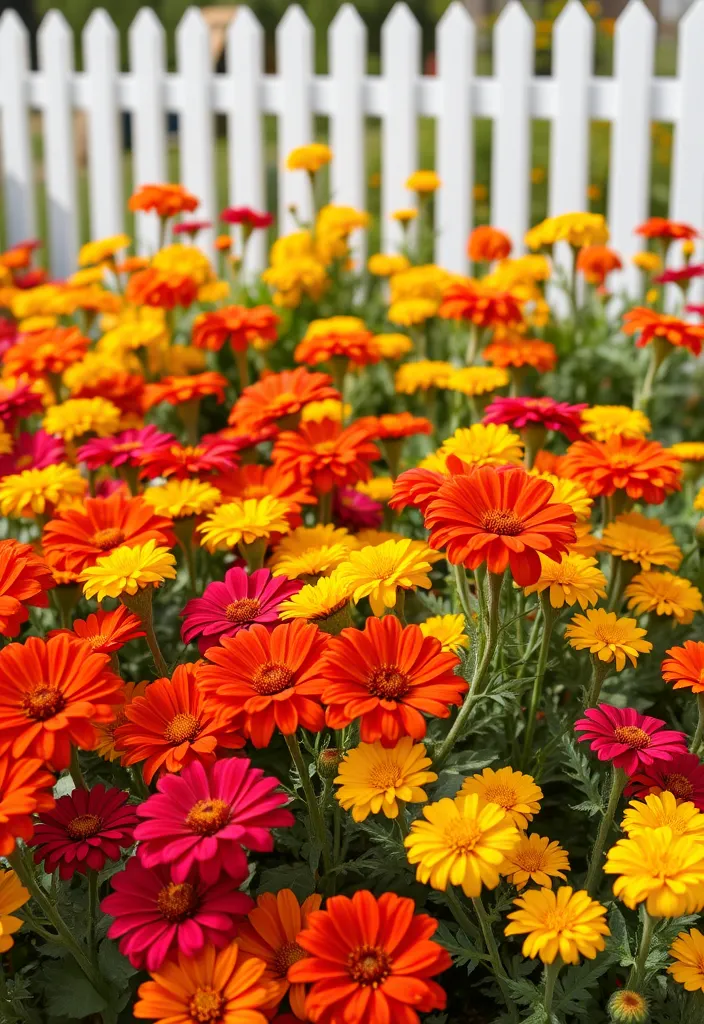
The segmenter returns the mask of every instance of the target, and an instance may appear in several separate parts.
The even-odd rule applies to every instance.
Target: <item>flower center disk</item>
[[[197,903],[194,887],[189,883],[175,883],[171,882],[158,893],[156,901],[159,912],[168,921],[174,923],[183,921],[193,912]]]
[[[307,957],[308,953],[294,941],[284,944],[277,949],[274,956],[274,968],[276,972],[280,977],[285,978],[288,970],[293,964]]]
[[[58,687],[39,684],[29,693],[25,694],[22,701],[27,717],[40,721],[44,721],[55,716],[65,705],[65,699]]]
[[[347,970],[354,981],[363,986],[371,986],[375,988],[387,978],[390,972],[391,960],[385,950],[378,946],[364,945],[356,948],[349,955],[347,961]]]
[[[231,817],[231,805],[225,801],[218,799],[196,801],[186,818],[186,826],[196,833],[206,836],[212,836],[226,826]]]
[[[122,544],[125,539],[125,535],[123,531],[115,527],[110,527],[105,529],[97,531],[93,537],[93,543],[102,550],[109,550]]]
[[[266,663],[258,668],[251,681],[251,685],[260,695],[269,696],[280,693],[290,686],[294,673],[288,666],[280,663]]]
[[[382,665],[373,669],[368,677],[367,688],[370,694],[381,699],[394,700],[405,695],[410,690],[408,675],[395,665]]]
[[[684,799],[691,797],[694,791],[694,787],[690,781],[683,775],[676,773],[665,775],[665,781],[667,789],[677,798]]]
[[[196,717],[189,713],[179,713],[172,720],[165,729],[164,738],[170,743],[174,745],[179,745],[185,742],[193,742],[200,731],[200,722]]]
[[[199,987],[191,998],[189,1005],[189,1012],[192,1019],[200,1024],[219,1024],[223,1019],[223,1012],[225,1005],[225,999],[221,992],[209,987]]]
[[[523,523],[519,516],[513,511],[509,509],[502,509],[498,510],[489,510],[483,513],[481,520],[481,526],[486,532],[498,535],[511,536],[519,535],[523,528]]]
[[[648,748],[651,743],[651,736],[643,730],[635,726],[623,726],[614,730],[614,737],[617,742],[625,744],[634,749],[640,750]]]
[[[236,624],[241,624],[252,622],[257,616],[261,609],[261,602],[256,598],[243,598],[227,605],[225,609],[225,616],[229,622]]]
[[[88,813],[76,817],[66,825],[66,830],[71,839],[84,840],[93,837],[101,830],[102,824],[102,819],[97,815]]]

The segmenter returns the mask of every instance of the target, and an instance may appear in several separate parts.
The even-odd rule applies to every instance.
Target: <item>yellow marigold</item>
[[[279,565],[282,560],[291,556],[297,556],[309,550],[341,544],[350,549],[353,545],[353,539],[345,527],[337,527],[331,524],[310,527],[300,526],[281,538],[270,558],[269,565],[273,568]]]
[[[125,545],[115,549],[107,555],[99,557],[95,565],[86,568],[79,575],[79,580],[84,583],[83,592],[87,599],[97,596],[98,601],[103,601],[106,597],[117,598],[123,594],[132,595],[148,586],[159,586],[166,580],[176,578],[175,557],[167,548],[158,546],[153,538],[144,544],[132,547]]]
[[[510,816],[497,803],[486,803],[477,793],[466,796],[459,796],[454,799],[444,798],[422,809],[425,820],[417,819],[411,824],[410,833],[404,841],[409,863],[417,865],[416,876],[419,881],[445,892],[448,885],[461,886],[467,897],[479,897],[483,886],[493,890],[499,884],[501,867],[505,858],[518,843],[520,835]]]
[[[520,892],[530,881],[542,887],[551,888],[553,876],[566,881],[563,871],[570,871],[568,855],[559,843],[534,833],[522,836],[518,844],[507,857],[500,871]]]
[[[300,591],[281,603],[278,614],[282,620],[301,618],[316,623],[327,632],[334,631],[327,626],[333,625],[325,621],[341,616],[339,620],[340,625],[350,625],[351,621],[348,615],[340,616],[343,611],[347,609],[350,599],[350,588],[347,582],[340,578],[338,572],[333,572],[328,576],[322,576],[314,583],[303,586]]]
[[[607,579],[598,567],[597,559],[574,553],[564,553],[561,562],[556,562],[539,553],[541,565],[541,574],[538,581],[524,589],[526,595],[548,591],[551,608],[557,609],[578,603],[582,609],[597,604],[598,600],[606,597]]]
[[[289,553],[269,562],[273,575],[278,576],[285,576],[289,579],[325,577],[348,559],[350,549],[346,544],[339,543],[308,548],[303,551]]]
[[[669,448],[670,453],[684,463],[692,463],[699,464],[704,462],[704,442],[681,442],[673,445]],[[696,467],[701,470],[701,466]]]
[[[380,277],[387,277],[405,270],[410,267],[410,262],[406,256],[402,254],[393,254],[377,253],[368,258],[367,267],[370,274]]]
[[[616,435],[637,438],[644,437],[651,432],[652,427],[649,418],[643,413],[627,406],[611,405],[597,405],[582,411],[581,431],[596,441],[603,442]]]
[[[383,502],[387,502],[390,498],[392,494],[394,483],[393,478],[386,476],[372,477],[368,482],[359,482],[356,486],[357,490],[376,501]]]
[[[311,402],[304,406],[301,412],[301,422],[320,422],[326,418],[335,422],[342,422],[351,415],[351,406],[335,399],[324,399],[319,401]]]
[[[587,650],[601,661],[607,663],[615,661],[616,670],[620,672],[625,667],[627,659],[635,667],[639,654],[652,651],[652,643],[642,638],[646,636],[646,630],[637,627],[636,620],[628,617],[618,617],[615,612],[609,612],[604,609],[590,609],[584,615],[576,614],[566,628],[565,637],[575,650]]]
[[[67,284],[77,287],[82,287],[95,284],[102,283],[105,276],[105,268],[102,266],[92,266],[74,273],[67,280]]]
[[[677,917],[691,913],[699,913],[704,906],[704,843],[689,835],[677,836],[670,826],[645,829],[642,833],[620,840],[609,850],[604,868],[605,873],[617,875],[613,888],[614,894],[633,910],[644,901],[648,914],[657,917]]]
[[[256,541],[268,541],[273,533],[286,534],[289,529],[288,517],[291,511],[290,502],[268,496],[260,499],[254,498],[239,499],[217,507],[196,529],[201,535],[203,545],[211,552],[231,549],[242,543],[249,545]]]
[[[162,363],[165,375],[176,376],[185,376],[203,371],[206,366],[206,355],[204,351],[190,346],[172,345],[162,353]]]
[[[566,478],[562,478],[548,472],[536,472],[531,469],[531,475],[535,475],[552,483],[554,490],[549,504],[564,503],[570,505],[579,521],[585,522],[590,519],[593,504],[593,500],[589,495],[585,487],[576,481]]]
[[[482,800],[497,804],[502,808],[519,829],[525,830],[534,815],[538,813],[543,795],[542,790],[535,783],[533,777],[506,766],[496,770],[487,767],[479,774],[466,778],[458,795],[477,794]]]
[[[418,215],[417,209],[413,208],[400,208],[390,213],[390,218],[402,224],[406,224],[415,219]]]
[[[530,254],[522,256],[504,259],[495,266],[491,274],[482,279],[493,286],[501,290],[512,291],[518,288],[524,288],[533,286],[538,282],[545,282],[551,277],[552,269],[550,260],[542,254]]]
[[[197,298],[198,303],[216,303],[228,298],[231,292],[231,286],[228,281],[220,279],[215,279],[204,282],[198,289]]]
[[[472,366],[453,371],[446,385],[447,389],[461,393],[471,397],[490,393],[501,388],[508,386],[510,379],[509,375],[505,369],[486,366]]]
[[[425,391],[432,387],[445,388],[455,371],[453,367],[449,362],[421,360],[416,362],[406,363],[400,366],[396,373],[394,384],[396,392],[402,394],[413,394],[420,390]]]
[[[450,438],[446,439],[440,450],[441,455],[455,454],[464,462],[475,466],[521,464],[523,456],[523,443],[519,435],[510,431],[506,424],[487,424],[477,423],[468,428],[459,428]]]
[[[565,241],[578,249],[588,245],[605,245],[609,240],[609,230],[604,217],[600,214],[576,212],[548,218],[530,230],[525,237],[525,243],[529,249],[534,250],[550,246],[559,241]]]
[[[425,264],[411,267],[404,271],[394,274],[390,281],[390,300],[391,304],[409,299],[428,299],[436,302],[440,301],[447,286],[453,278],[445,269],[433,264]]]
[[[292,149],[286,159],[286,170],[303,170],[313,173],[320,169],[332,160],[332,150],[327,145],[320,143],[312,143]]]
[[[393,361],[399,360],[413,351],[413,341],[406,335],[399,333],[384,333],[375,335],[375,342],[382,359]]]
[[[648,571],[637,574],[625,590],[625,596],[628,600],[628,609],[639,614],[653,612],[661,616],[671,616],[682,625],[692,623],[695,613],[704,610],[701,592],[688,580],[667,572]]]
[[[142,370],[138,358],[128,353],[120,353],[108,354],[100,352],[89,352],[81,361],[70,366],[63,373],[62,379],[71,394],[86,386],[90,387],[126,372],[141,374]]]
[[[119,408],[105,398],[70,399],[58,405],[54,405],[47,410],[42,425],[46,433],[61,436],[65,442],[93,433],[101,437],[112,435],[120,429],[121,412]]]
[[[630,512],[619,516],[604,528],[601,541],[601,549],[627,562],[637,563],[644,570],[649,570],[655,565],[677,570],[682,562],[682,553],[675,541],[672,531],[664,524],[654,518],[647,517],[638,512]]]
[[[210,484],[196,479],[172,479],[162,486],[146,488],[141,497],[158,513],[174,519],[196,516],[212,511],[221,500],[220,491]]]
[[[0,870],[0,953],[5,953],[15,944],[12,937],[22,926],[24,922],[21,918],[16,917],[13,913],[29,901],[30,893],[21,883],[15,872],[11,870]]]
[[[305,296],[316,302],[321,298],[329,284],[326,268],[315,255],[303,255],[283,261],[279,261],[264,270],[261,275],[262,280],[274,290],[273,300],[275,304],[290,309],[296,308]]]
[[[569,544],[567,550],[572,553],[581,554],[587,557],[593,557],[601,550],[600,539],[595,536],[591,533],[591,527],[589,522],[577,522],[574,526],[576,537],[575,542]]]
[[[354,603],[368,596],[373,615],[382,616],[387,609],[394,608],[397,602],[397,591],[411,589],[417,587],[428,588],[432,585],[428,574],[432,565],[425,557],[424,550],[414,549],[408,538],[391,540],[377,546],[372,545],[349,553],[348,560],[338,567],[339,579],[350,586]]]
[[[116,354],[157,346],[165,342],[168,337],[163,322],[156,319],[146,320],[121,324],[106,332],[98,341],[97,348],[99,352]]]
[[[115,259],[120,250],[127,248],[130,244],[130,237],[122,233],[116,235],[89,242],[83,245],[79,251],[78,260],[79,266],[84,267]]]
[[[694,927],[688,932],[680,932],[668,952],[674,961],[667,969],[676,981],[684,986],[687,992],[704,991],[704,934]]]
[[[637,253],[632,256],[631,260],[634,265],[648,274],[653,274],[658,272],[662,267],[662,260],[659,254],[655,252],[645,250]]]
[[[151,266],[158,270],[173,274],[186,276],[191,278],[200,286],[213,277],[212,267],[208,258],[202,250],[196,246],[179,243],[173,243],[158,250],[151,261]]]
[[[66,313],[66,297],[67,289],[59,284],[47,284],[33,288],[19,291],[13,296],[11,310],[16,319],[23,320],[31,316],[62,315]]]
[[[424,636],[432,636],[439,640],[442,646],[442,650],[454,653],[458,652],[460,648],[467,648],[469,644],[469,638],[465,631],[466,622],[464,614],[447,614],[430,617],[419,625]]]
[[[58,505],[75,497],[84,496],[88,483],[81,475],[79,470],[63,462],[40,469],[29,469],[17,474],[9,475],[0,480],[0,515],[16,517],[30,517],[50,512]]]
[[[440,178],[436,172],[431,170],[417,170],[410,175],[405,182],[405,186],[408,190],[423,194],[431,193],[435,191],[440,187],[442,183]]]
[[[644,801],[632,799],[626,808],[621,826],[622,830],[630,836],[636,836],[650,829],[666,826],[671,828],[675,836],[690,835],[704,843],[704,816],[691,801],[678,801],[672,792],[665,790],[660,793],[645,796]]]
[[[422,298],[398,300],[389,307],[387,315],[389,322],[409,327],[423,323],[436,314],[439,303],[433,300]]]
[[[354,821],[363,821],[371,814],[383,813],[387,818],[396,819],[399,813],[399,803],[424,803],[428,798],[422,787],[437,780],[437,774],[427,770],[432,764],[431,759],[426,756],[426,749],[423,743],[415,743],[411,737],[402,737],[393,748],[384,747],[381,742],[363,743],[347,752],[339,766],[339,773],[334,782],[337,787],[334,795],[344,810],[351,810]]]
[[[605,937],[611,934],[606,922],[606,908],[591,898],[585,890],[574,891],[570,886],[563,886],[555,890],[545,888],[529,890],[514,900],[517,909],[508,915],[510,922],[505,929],[505,935],[526,935],[522,948],[523,956],[530,958],[539,957],[543,963],[552,964],[558,956],[566,963],[577,964],[581,955],[591,960],[605,948]]]

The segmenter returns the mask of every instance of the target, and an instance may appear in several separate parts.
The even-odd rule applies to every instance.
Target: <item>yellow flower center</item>
[[[121,529],[114,527],[110,527],[105,529],[97,531],[93,537],[93,544],[102,550],[108,550],[116,547],[122,544],[125,539],[125,534]]]
[[[400,765],[389,762],[377,764],[372,767],[369,773],[368,783],[371,788],[382,790],[392,789],[398,786],[402,778],[402,771]]]
[[[544,919],[544,930],[553,930],[560,932],[569,927],[571,923],[571,917],[569,908],[561,908],[555,908],[547,913]]]
[[[40,683],[30,692],[24,695],[22,702],[27,717],[40,721],[44,721],[55,716],[65,705],[65,698],[58,687],[50,686]]]
[[[94,814],[84,814],[76,817],[71,820],[66,827],[66,831],[71,838],[77,840],[81,839],[84,840],[96,835],[102,827],[102,819],[98,816]]]
[[[308,956],[308,953],[294,941],[283,944],[276,950],[273,960],[274,971],[282,978],[286,978],[289,967]]]
[[[643,730],[635,726],[623,726],[614,730],[614,737],[617,742],[625,744],[629,746],[633,749],[641,750],[650,746],[651,742],[651,736]]]
[[[196,833],[205,836],[212,836],[227,825],[231,816],[231,805],[225,801],[220,799],[212,799],[208,800],[200,800],[195,803],[188,814],[185,821],[186,826]]]
[[[618,646],[627,643],[631,638],[627,629],[617,623],[601,623],[594,626],[594,637],[599,641],[608,646],[613,645]]]
[[[453,853],[467,854],[473,851],[483,834],[481,829],[474,822],[461,818],[450,820],[445,827],[443,836],[446,844]]]
[[[694,793],[694,787],[687,777],[678,773],[672,774],[666,774],[664,778],[666,789],[679,799],[687,799]]]
[[[189,1008],[191,1019],[199,1024],[219,1024],[223,1019],[223,1010],[225,1006],[225,999],[221,991],[208,987],[199,987],[190,999]]]
[[[382,665],[373,669],[368,676],[367,687],[369,693],[381,699],[390,700],[395,700],[405,695],[409,689],[409,680],[407,674],[394,665]]]
[[[259,613],[261,608],[261,602],[256,598],[243,598],[227,605],[225,609],[225,616],[227,620],[235,624],[241,624],[253,621]]]
[[[543,870],[544,864],[544,858],[543,851],[531,846],[512,855],[516,863],[526,872],[531,873]]]
[[[500,784],[496,784],[485,789],[484,796],[487,801],[495,803],[504,808],[509,809],[514,807],[518,801],[518,796],[514,788]]]
[[[175,746],[179,745],[184,742],[192,742],[197,736],[200,730],[200,722],[196,717],[189,713],[179,713],[173,718],[164,731],[164,738],[171,744]]]
[[[157,896],[156,903],[160,914],[167,920],[173,923],[182,921],[190,915],[195,908],[197,901],[194,887],[189,883],[171,883],[161,889]]]
[[[138,449],[142,447],[141,442],[131,441],[119,443],[113,446],[113,453],[127,453]]]
[[[481,526],[486,532],[499,535],[514,536],[519,534],[523,528],[523,524],[520,518],[513,510],[507,509],[501,509],[497,510],[489,510],[483,513],[481,520]]]
[[[99,648],[105,644],[110,640],[109,636],[105,634],[97,634],[88,638],[87,638],[90,645],[93,649]]]
[[[278,663],[266,663],[258,668],[251,679],[251,686],[261,695],[269,696],[277,694],[288,688],[294,675],[293,670],[284,664]]]
[[[347,957],[347,970],[354,981],[363,986],[371,986],[376,989],[389,975],[391,966],[390,958],[384,949],[378,946],[364,945],[356,947]]]

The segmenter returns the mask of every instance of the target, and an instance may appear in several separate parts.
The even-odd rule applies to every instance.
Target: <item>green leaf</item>
[[[258,892],[277,892],[284,888],[290,888],[301,902],[315,891],[315,878],[309,867],[305,864],[298,863],[294,865],[284,865],[274,868],[267,869],[262,872],[258,888]]]
[[[52,1016],[79,1020],[91,1015],[101,1013],[108,1008],[108,1002],[99,994],[74,962],[68,959],[59,963],[49,962],[42,966],[42,979],[48,1014]]]
[[[463,966],[467,968],[467,973],[470,974],[481,961],[488,961],[488,957],[474,945],[472,941],[461,928],[441,922],[434,937],[436,941],[440,942],[451,955],[456,966]]]
[[[119,990],[121,991],[127,987],[130,978],[137,973],[136,969],[130,964],[129,960],[120,953],[117,944],[105,938],[100,945],[98,953],[98,961],[101,974]]]
[[[587,799],[573,808],[593,816],[604,812],[604,803],[602,795],[602,779],[598,771],[592,771],[592,764],[577,746],[576,742],[572,736],[566,735],[562,741],[562,748],[565,755],[564,772],[575,782]]]

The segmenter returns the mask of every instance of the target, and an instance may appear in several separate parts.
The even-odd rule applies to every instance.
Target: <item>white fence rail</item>
[[[0,146],[8,241],[13,242],[36,233],[37,219],[31,114],[42,113],[50,268],[59,276],[73,269],[79,237],[74,111],[87,114],[89,225],[91,238],[108,235],[124,229],[120,112],[131,113],[134,185],[166,179],[167,113],[177,113],[181,180],[202,199],[199,216],[216,219],[214,114],[226,115],[228,144],[228,202],[264,207],[266,163],[263,114],[278,117],[278,214],[280,231],[291,229],[290,203],[305,217],[310,201],[305,175],[281,171],[288,149],[312,140],[314,115],[328,116],[335,158],[331,187],[334,202],[364,207],[366,186],[365,117],[381,118],[383,246],[391,250],[398,240],[389,212],[413,201],[403,182],[418,165],[418,116],[433,117],[436,127],[436,168],[444,183],[436,205],[436,261],[455,271],[466,270],[465,242],[473,224],[474,117],[493,120],[490,221],[510,234],[519,248],[529,223],[531,121],[538,118],[550,121],[549,213],[587,208],[590,120],[606,120],[613,124],[607,205],[613,245],[627,258],[640,246],[632,228],[648,216],[652,121],[671,122],[675,127],[669,213],[704,230],[704,2],[697,0],[679,23],[677,76],[654,76],[656,23],[642,0],[632,0],[616,24],[613,76],[594,75],[594,26],[579,0],[570,0],[554,26],[552,76],[534,75],[534,26],[518,0],[509,0],[493,29],[494,75],[475,74],[476,27],[462,3],[452,3],[436,28],[437,74],[421,75],[421,32],[409,8],[398,2],[382,28],[382,73],[368,76],[366,28],[351,4],[341,7],[329,30],[329,75],[313,74],[314,30],[300,7],[290,5],[276,32],[276,74],[264,74],[264,31],[249,9],[240,7],[228,30],[225,73],[212,71],[207,29],[198,9],[188,9],[176,32],[177,72],[166,72],[164,30],[151,9],[141,9],[129,31],[129,72],[118,71],[118,33],[105,11],[95,9],[82,34],[83,72],[73,70],[74,37],[60,11],[49,11],[39,29],[39,71],[30,71],[28,35],[18,16],[8,9],[0,19]],[[136,229],[141,249],[154,248],[156,224],[141,215]],[[258,237],[249,248],[250,270],[265,265],[264,238]]]

